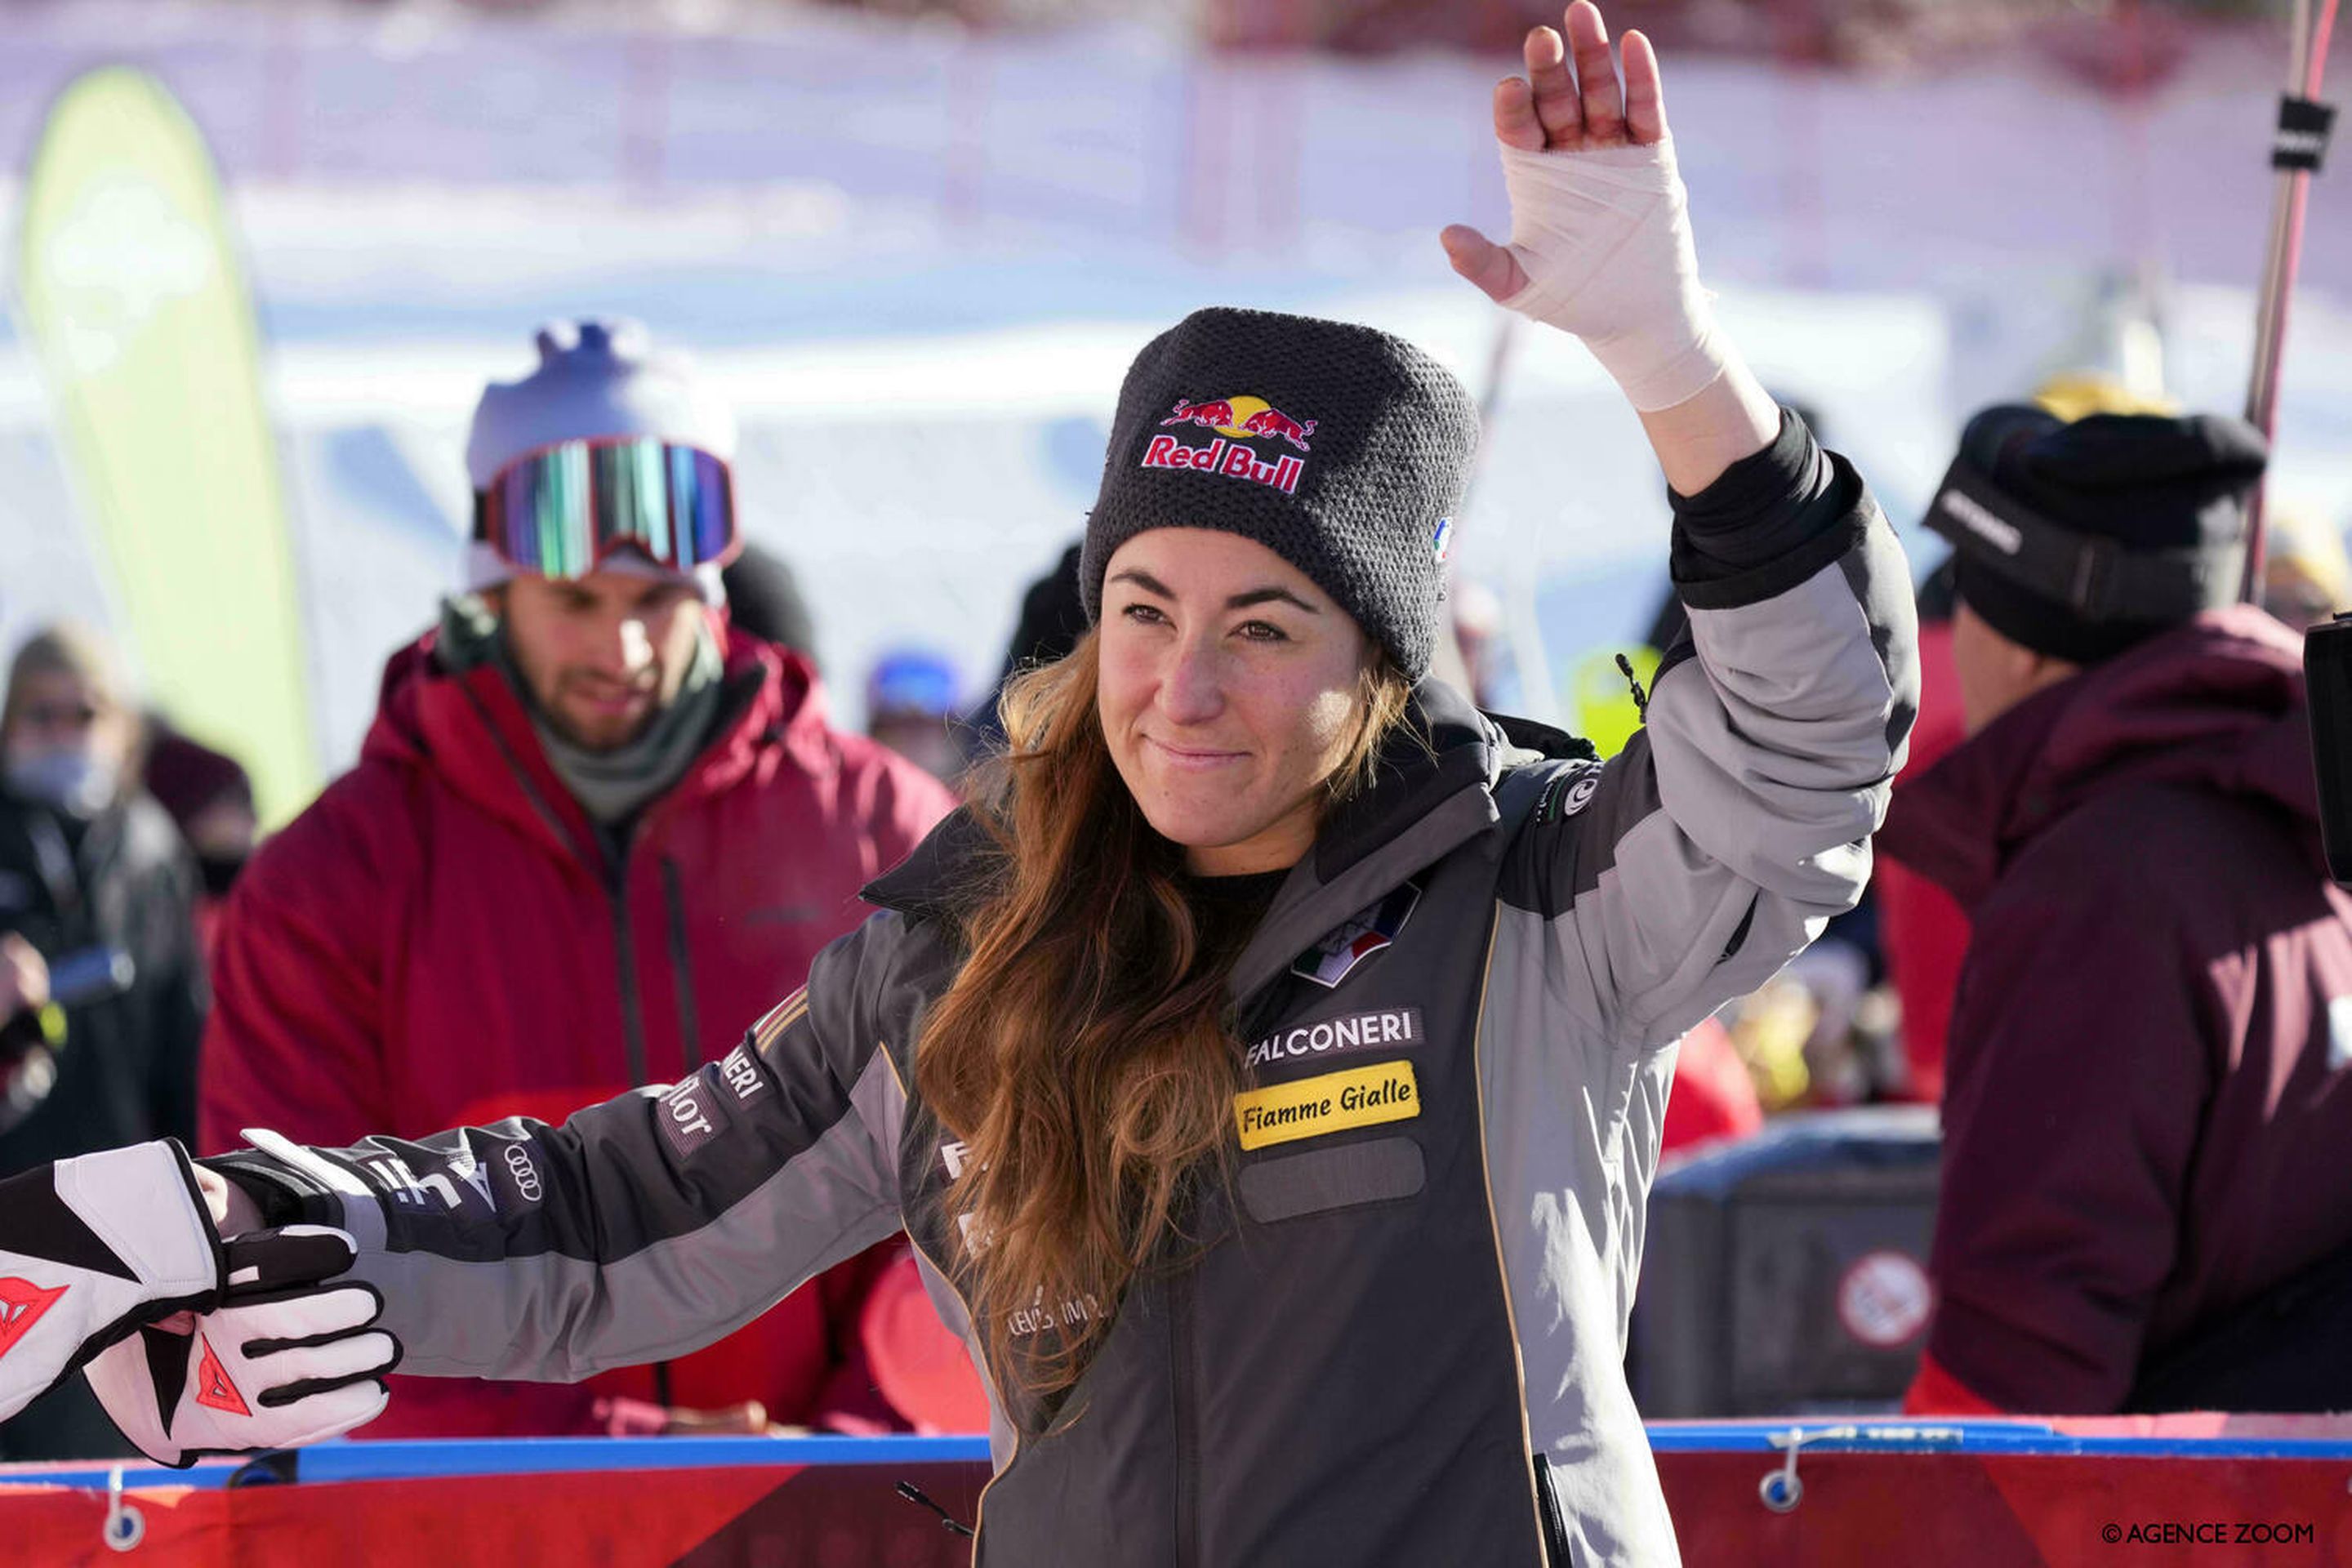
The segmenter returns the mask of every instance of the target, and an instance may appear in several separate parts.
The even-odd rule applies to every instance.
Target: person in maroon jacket
[[[676,360],[651,354],[635,324],[584,321],[542,331],[536,373],[485,393],[468,442],[478,514],[468,593],[449,601],[440,626],[392,658],[361,762],[253,858],[223,920],[200,1090],[201,1142],[223,1151],[255,1126],[334,1144],[387,1127],[407,1136],[519,1114],[552,1120],[635,1086],[670,1083],[724,1056],[776,996],[800,984],[815,952],[869,913],[857,889],[900,859],[953,805],[944,787],[885,749],[832,727],[805,656],[729,629],[717,574],[737,545],[729,470],[733,418]],[[404,1379],[373,1436],[898,1425],[866,1368],[859,1329],[868,1286],[896,1253],[887,1246],[836,1268],[735,1336],[694,1355],[579,1387]],[[524,1169],[480,1171],[468,1185],[431,1175],[412,1188],[419,1206],[487,1205],[496,1185],[537,1181]]]
[[[2297,638],[2259,609],[2231,604],[2242,561],[2244,503],[2265,463],[2259,434],[2232,418],[2098,415],[2068,425],[2034,407],[1998,407],[1971,421],[1929,521],[1956,543],[1958,598],[1952,643],[1969,738],[1926,775],[1898,783],[1880,847],[1955,893],[1973,925],[1949,1028],[1942,1184],[1931,1259],[1938,1302],[1909,1408],[1916,1412],[2107,1413],[2210,1404],[2211,1389],[2153,1374],[2352,1240],[2352,1190],[2341,1164],[2352,1137],[2352,900],[2328,882],[2321,850]]]
[[[1883,856],[1874,867],[1872,893],[1879,908],[1880,930],[1889,978],[1896,990],[1906,1079],[1898,1098],[1917,1103],[1940,1104],[1944,1090],[1947,1035],[1952,1001],[1969,938],[1967,918],[1948,890],[1898,859]],[[1922,582],[1918,597],[1920,707],[1896,789],[1928,772],[1966,738],[1953,647],[1951,567],[1949,561]]]

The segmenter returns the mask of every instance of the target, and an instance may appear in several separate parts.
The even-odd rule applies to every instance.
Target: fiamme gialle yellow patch
[[[1240,1147],[1250,1150],[1354,1128],[1415,1118],[1422,1106],[1412,1062],[1401,1060],[1379,1063],[1244,1092],[1234,1097]]]

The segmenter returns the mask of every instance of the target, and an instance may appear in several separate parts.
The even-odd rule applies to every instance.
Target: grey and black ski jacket
[[[1900,551],[1858,479],[1791,421],[1780,442],[1678,510],[1673,562],[1692,635],[1655,678],[1644,731],[1606,764],[1559,734],[1490,720],[1434,681],[1417,692],[1419,737],[1386,752],[1378,784],[1333,816],[1243,950],[1234,981],[1246,1066],[1232,1184],[1204,1197],[1184,1261],[1138,1278],[1055,1421],[998,1404],[974,1561],[988,1567],[1665,1564],[1677,1553],[1646,1438],[1620,1368],[1676,1039],[1697,1020],[1767,979],[1857,897],[1915,704],[1910,581]],[[682,1353],[737,1328],[814,1273],[906,1226],[941,1317],[977,1343],[950,1274],[961,1148],[911,1089],[922,1016],[960,962],[945,906],[972,834],[951,822],[868,894],[883,910],[817,958],[805,989],[770,1013],[732,1054],[690,1079],[583,1110],[559,1128],[526,1121],[321,1152],[256,1132],[257,1150],[221,1159],[277,1223],[301,1217],[351,1229],[412,1373],[559,1380]],[[1105,1304],[1041,1301],[1015,1335]]]

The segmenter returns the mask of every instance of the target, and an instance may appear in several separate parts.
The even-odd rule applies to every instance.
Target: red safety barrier
[[[0,1468],[0,1554],[6,1562],[94,1568],[320,1568],[429,1563],[436,1568],[515,1568],[541,1563],[643,1568],[965,1568],[970,1545],[897,1489],[910,1481],[954,1520],[971,1522],[988,1470],[976,1439],[759,1439],[335,1445],[242,1471],[222,1464],[186,1473],[131,1468],[121,1498],[138,1513],[144,1539],[120,1553],[102,1539],[110,1510],[104,1467]],[[2341,1424],[2190,1417],[2158,1421],[2060,1423],[1659,1424],[1651,1434],[1685,1563],[1696,1568],[2083,1568],[2235,1564],[2352,1567],[2352,1446]]]
[[[2352,1512],[2345,1490],[2352,1462],[2331,1460],[1930,1456],[1842,1453],[1805,1457],[1799,1467],[1801,1495],[1792,1510],[1775,1513],[1759,1500],[1760,1484],[1777,1467],[1753,1454],[1685,1453],[1660,1457],[1661,1472],[1685,1564],[1745,1568],[2078,1568],[2184,1564],[2352,1565]]]
[[[228,1487],[128,1485],[121,1496],[140,1515],[143,1539],[123,1552],[104,1543],[109,1501],[104,1490],[0,1484],[0,1560],[51,1568],[352,1568],[372,1564],[471,1568],[969,1568],[970,1546],[931,1514],[896,1494],[895,1482],[910,1480],[960,1521],[972,1520],[987,1465],[967,1462],[949,1465],[702,1468],[557,1474],[482,1474]]]

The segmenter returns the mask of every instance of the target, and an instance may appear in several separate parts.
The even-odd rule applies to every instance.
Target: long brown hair
[[[962,1216],[958,1264],[991,1364],[1032,1394],[1047,1398],[1074,1384],[1129,1282],[1180,1229],[1186,1183],[1223,1161],[1239,1066],[1227,1027],[1225,989],[1234,953],[1208,953],[1181,881],[1184,850],[1152,829],[1116,770],[1097,718],[1097,636],[1090,631],[1066,658],[1016,678],[1001,700],[1009,745],[976,779],[975,812],[995,837],[999,858],[961,918],[968,959],[925,1023],[915,1068],[920,1094],[967,1150],[949,1202]],[[1364,674],[1360,731],[1327,785],[1335,803],[1369,781],[1382,739],[1404,714],[1411,688],[1384,655]]]

